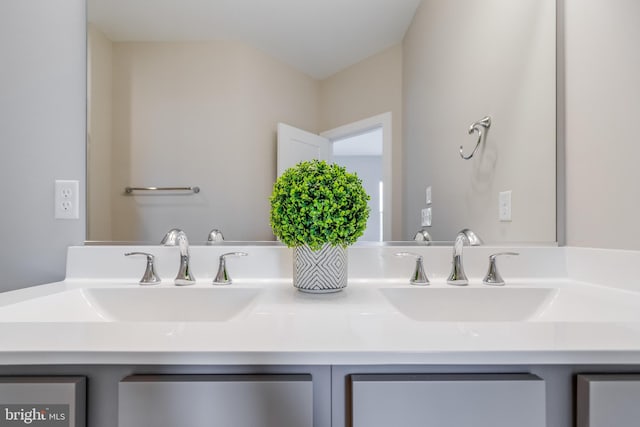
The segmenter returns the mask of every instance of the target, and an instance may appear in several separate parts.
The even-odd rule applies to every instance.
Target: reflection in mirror
[[[184,0],[159,4],[140,0],[88,0],[88,151],[87,238],[94,241],[158,242],[169,228],[183,228],[193,242],[205,242],[210,229],[221,229],[227,241],[274,241],[269,225],[269,196],[276,177],[276,127],[280,121],[318,134],[389,111],[391,118],[391,148],[383,155],[390,168],[382,216],[391,220],[384,240],[411,240],[420,228],[426,186],[433,187],[433,224],[427,229],[434,240],[452,240],[459,229],[472,228],[487,242],[550,242],[555,240],[555,2],[551,0],[361,0],[205,2]],[[490,114],[494,123],[473,160],[460,160],[458,146],[469,145],[468,124]],[[498,215],[498,192],[512,190],[512,221],[500,222]],[[199,187],[201,192],[124,192],[125,187]],[[381,229],[380,223],[371,223],[371,231]]]
[[[364,189],[370,197],[369,204],[370,211],[367,226],[361,240],[366,241],[383,241],[383,221],[384,207],[382,201],[384,192],[382,167],[383,163],[382,152],[382,128],[376,128],[364,133],[339,139],[333,142],[332,161],[346,167],[350,171],[356,172],[362,181]]]

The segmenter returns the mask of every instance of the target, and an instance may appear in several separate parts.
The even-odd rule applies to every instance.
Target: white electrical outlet
[[[422,209],[421,213],[422,215],[421,226],[431,226],[432,224],[432,211],[431,207],[427,207],[429,208]]]
[[[432,188],[431,186],[427,186],[426,189],[426,204],[429,205],[432,203]]]
[[[54,217],[57,219],[79,219],[79,181],[75,180],[55,180],[55,191],[54,204],[55,202]]]
[[[509,191],[499,192],[499,220],[503,222],[510,222],[512,219],[512,203],[511,199],[512,197],[512,193],[509,189]]]

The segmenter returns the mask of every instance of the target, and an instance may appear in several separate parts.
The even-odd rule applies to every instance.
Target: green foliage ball
[[[285,244],[290,247],[298,247],[306,244],[313,250],[318,250],[326,243],[345,247],[355,242],[364,232],[369,214],[369,208],[367,203],[370,198],[363,188],[362,181],[354,174],[347,172],[345,168],[335,164],[328,165],[325,161],[312,160],[299,163],[294,167],[288,169],[276,180],[270,200],[271,205],[270,222],[274,234]]]

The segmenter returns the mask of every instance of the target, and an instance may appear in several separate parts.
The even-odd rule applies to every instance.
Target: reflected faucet
[[[221,231],[218,229],[212,229],[209,234],[208,237],[207,241],[207,245],[213,245],[217,243],[223,242],[225,240],[223,235]]]
[[[164,237],[161,242],[164,246],[178,246],[180,251],[180,264],[178,272],[174,282],[178,286],[190,285],[195,283],[195,279],[190,271],[189,260],[190,262],[189,245],[186,234],[181,229],[171,229]]]
[[[467,244],[470,246],[479,246],[483,244],[482,240],[476,233],[471,230],[467,228],[460,230],[459,234],[463,234],[467,240]]]
[[[423,242],[424,242],[428,243],[432,241],[432,238],[428,231],[426,227],[421,227],[417,232],[414,237],[414,241]]]
[[[463,229],[458,233],[454,242],[453,251],[452,269],[447,281],[448,284],[460,286],[464,286],[468,285],[468,279],[464,271],[462,258],[463,252],[463,247],[465,243],[470,246],[478,246],[482,244],[482,240],[472,231],[469,229]]]

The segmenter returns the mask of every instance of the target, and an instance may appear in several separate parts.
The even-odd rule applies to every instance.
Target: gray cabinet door
[[[5,376],[0,378],[0,427],[5,426],[34,425],[77,427],[84,427],[86,418],[86,378],[75,376]]]
[[[546,423],[545,398],[545,383],[540,378],[529,374],[480,374],[476,375],[458,374],[422,374],[418,375],[398,374],[399,375],[351,375],[351,400],[352,404],[351,419],[353,427],[387,427],[391,426],[416,427],[515,427],[544,427]]]
[[[640,375],[634,374],[622,374],[610,375],[602,374],[598,375],[578,375],[577,382],[577,427],[637,427],[640,423]]]
[[[313,423],[312,379],[310,375],[175,375],[143,376],[126,377],[119,385],[119,427],[194,427],[198,426],[217,427],[277,427],[290,426],[311,427]]]

